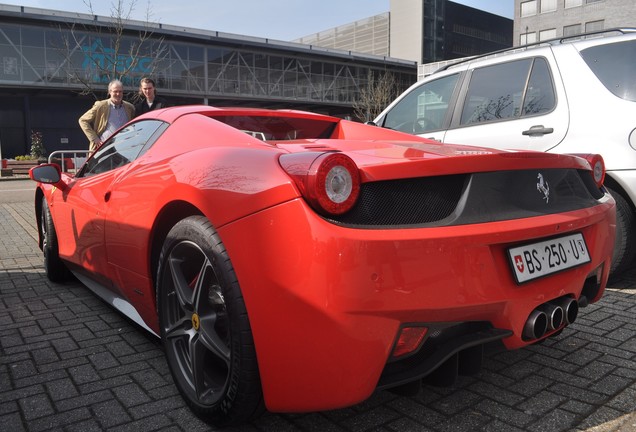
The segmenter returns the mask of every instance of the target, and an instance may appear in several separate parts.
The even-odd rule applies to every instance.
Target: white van
[[[385,109],[374,121],[379,126],[404,131],[444,142],[513,149],[527,149],[563,153],[598,153],[603,156],[607,171],[605,184],[617,202],[617,232],[612,271],[614,275],[634,265],[636,250],[636,29],[613,29],[578,36],[541,42],[472,58],[445,67],[413,85]]]

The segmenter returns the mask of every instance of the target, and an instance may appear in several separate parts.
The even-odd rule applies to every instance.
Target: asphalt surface
[[[44,274],[41,251],[37,247],[31,182],[0,182],[0,431],[197,431],[218,430],[199,421],[186,407],[173,383],[159,342],[116,312],[76,281],[62,285],[49,282]],[[350,408],[309,414],[267,414],[251,425],[226,430],[243,431],[572,431],[636,431],[636,269],[614,280],[601,301],[580,311],[579,318],[558,336],[541,344],[514,351],[486,354],[482,371],[477,376],[463,377],[451,388],[424,387],[416,397],[405,397],[381,390],[366,401]]]

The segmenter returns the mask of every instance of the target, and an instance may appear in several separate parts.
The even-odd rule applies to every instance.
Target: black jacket
[[[151,107],[148,106],[145,99],[143,99],[138,102],[134,104],[135,110],[135,117],[153,110],[167,107],[168,105],[166,100],[160,97],[156,97]]]

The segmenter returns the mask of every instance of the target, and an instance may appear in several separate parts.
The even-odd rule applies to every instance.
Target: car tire
[[[616,203],[616,238],[612,260],[612,264],[610,274],[617,275],[625,271],[631,267],[636,255],[636,243],[635,216],[628,202],[617,192],[609,188],[607,188],[614,199]]]
[[[47,200],[42,198],[41,209],[40,227],[42,238],[42,249],[44,257],[44,268],[48,279],[53,282],[62,282],[67,279],[68,275],[67,268],[60,258],[59,255],[58,241],[50,210],[48,206]]]
[[[157,274],[157,301],[161,336],[168,363],[176,386],[194,413],[205,421],[220,426],[232,425],[252,420],[264,412],[263,396],[252,334],[246,309],[236,275],[224,246],[215,230],[205,217],[193,216],[180,221],[170,230],[163,244]]]

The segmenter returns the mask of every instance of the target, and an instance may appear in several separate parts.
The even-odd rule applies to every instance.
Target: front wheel
[[[50,210],[47,201],[44,197],[41,204],[41,210],[40,229],[42,237],[42,249],[44,257],[44,265],[46,274],[48,279],[53,282],[62,282],[68,277],[68,271],[65,265],[59,257],[58,240]]]
[[[619,274],[632,267],[632,264],[636,256],[636,237],[635,216],[628,202],[617,192],[609,188],[607,188],[614,199],[616,203],[616,239],[612,259],[611,274]]]
[[[178,222],[169,232],[162,248],[159,263],[157,281],[158,311],[162,338],[167,359],[175,384],[193,412],[204,420],[220,426],[242,423],[254,419],[264,411],[262,393],[252,333],[241,291],[228,255],[217,233],[205,217],[193,216]]]

